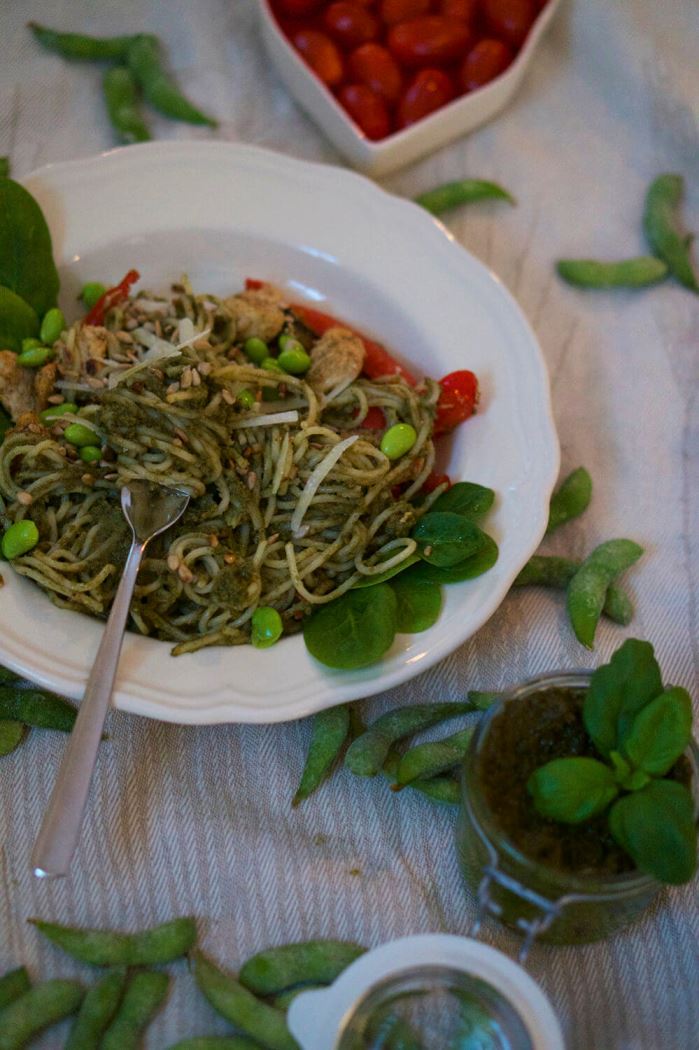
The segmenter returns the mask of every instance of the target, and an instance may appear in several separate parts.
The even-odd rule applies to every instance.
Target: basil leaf
[[[390,585],[396,596],[397,602],[397,630],[401,633],[418,633],[431,627],[438,619],[442,604],[441,590],[439,586],[429,582],[412,579],[404,575],[393,579]]]
[[[379,584],[375,587],[349,591],[337,599],[319,608],[305,621],[303,633],[307,648],[317,660],[329,667],[346,670],[360,668],[375,662],[389,649],[395,637],[397,621],[397,601],[391,587],[386,584]]]
[[[694,875],[696,868],[697,835],[692,797],[687,789],[677,782],[668,780],[654,780],[641,790],[623,797],[614,803],[609,813],[609,826],[614,839],[632,858],[639,870],[665,883],[679,884],[689,881]]]
[[[489,511],[493,504],[495,495],[492,489],[470,482],[457,482],[449,489],[440,495],[432,505],[429,513],[440,512],[449,512],[472,518],[480,517]]]
[[[691,738],[692,718],[691,698],[686,690],[680,687],[672,687],[650,702],[636,715],[623,745],[625,754],[637,769],[656,776],[663,776],[669,771],[686,748]]]
[[[627,639],[613,655],[609,664],[600,667],[593,673],[585,700],[583,714],[585,727],[597,749],[606,758],[612,750],[618,750],[626,737],[636,715],[644,706],[661,693],[663,688],[660,669],[655,659],[652,644],[635,639]]]
[[[494,540],[483,532],[483,545],[478,551],[457,564],[447,568],[440,567],[423,562],[412,567],[408,572],[412,578],[443,584],[447,584],[459,582],[477,577],[489,570],[496,563],[498,556],[498,547]]]
[[[38,336],[39,331],[39,320],[34,310],[23,299],[10,289],[0,285],[0,348],[4,349],[8,348],[20,353],[22,338]]]
[[[484,533],[471,521],[462,515],[449,512],[428,512],[413,529],[412,536],[418,543],[420,555],[426,561],[439,567],[450,567],[477,552],[483,544]]]
[[[535,771],[528,780],[527,789],[532,796],[535,808],[543,816],[549,819],[569,824],[581,823],[602,812],[617,795],[618,789],[613,773],[608,767],[594,759],[585,757],[572,757],[552,760]]]
[[[53,258],[51,236],[40,207],[28,191],[10,178],[0,176],[0,284],[10,289],[23,299],[42,317],[55,304],[59,287],[59,279]]]
[[[381,573],[364,577],[361,580],[354,584],[352,589],[364,588],[372,586],[386,581],[392,579],[400,573],[421,560],[419,555],[415,553],[408,556],[404,561]]]

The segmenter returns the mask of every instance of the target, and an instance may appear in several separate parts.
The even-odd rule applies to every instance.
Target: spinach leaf
[[[20,353],[22,339],[28,337],[36,337],[39,332],[39,320],[34,310],[23,299],[8,288],[0,285],[0,349],[10,349]]]
[[[59,286],[59,278],[53,259],[51,236],[40,207],[28,191],[10,178],[0,176],[0,283],[14,292],[23,299],[41,316],[55,304]]]
[[[449,489],[440,495],[430,508],[430,513],[439,512],[449,512],[459,514],[471,518],[479,517],[485,514],[493,505],[495,493],[492,489],[470,482],[457,482]]]
[[[390,648],[395,636],[397,625],[397,602],[395,594],[388,584],[379,584],[370,588],[351,590],[337,599],[319,608],[304,623],[304,638],[307,648],[317,660],[329,667],[346,670],[360,668],[375,662]]]
[[[428,512],[413,529],[412,536],[418,543],[421,557],[430,564],[443,568],[451,567],[477,552],[484,544],[484,533],[471,521],[462,515],[450,512]]]
[[[615,802],[609,813],[609,826],[614,839],[628,853],[640,870],[664,883],[679,884],[691,880],[696,869],[697,835],[692,797],[687,789],[676,781],[664,780],[653,780],[641,790],[624,796]]]
[[[634,639],[627,639],[612,657],[610,663],[600,667],[592,674],[583,709],[583,718],[586,730],[600,753],[607,758],[613,749],[618,750],[626,738],[637,713],[663,690],[660,670],[651,643]]]
[[[547,819],[569,824],[577,824],[587,820],[604,811],[619,792],[612,769],[597,760],[586,757],[570,757],[552,760],[534,771],[527,783],[527,788],[532,797],[536,810]]]
[[[624,752],[636,769],[655,776],[665,776],[686,748],[691,738],[692,718],[691,698],[686,690],[681,687],[671,687],[643,707],[634,720],[624,742]]]
[[[494,565],[498,557],[498,547],[494,540],[483,532],[483,543],[478,551],[452,566],[445,568],[423,562],[412,567],[406,573],[412,578],[435,583],[446,584],[459,582],[476,577],[484,573]]]
[[[381,573],[365,577],[355,584],[353,589],[370,587],[394,578],[396,576],[403,571],[420,560],[420,556],[415,553],[408,556],[404,561]]]
[[[394,579],[390,584],[397,598],[397,630],[401,633],[418,633],[431,627],[437,620],[441,611],[442,597],[440,587],[430,582],[417,580],[403,575]]]

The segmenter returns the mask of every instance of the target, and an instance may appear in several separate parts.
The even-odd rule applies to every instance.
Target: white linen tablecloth
[[[671,282],[645,292],[585,293],[565,287],[553,271],[557,256],[629,256],[643,250],[640,219],[645,187],[660,171],[679,171],[687,178],[686,220],[699,230],[699,9],[694,0],[566,1],[559,12],[517,99],[493,123],[382,182],[388,190],[411,196],[446,179],[468,176],[498,179],[517,196],[517,207],[482,204],[450,214],[447,221],[459,241],[495,272],[516,296],[539,336],[550,371],[564,473],[583,463],[594,477],[594,502],[586,515],[546,542],[548,552],[580,556],[605,539],[623,535],[640,541],[648,553],[628,577],[638,611],[628,630],[602,622],[593,661],[604,662],[628,634],[652,639],[666,678],[699,696],[699,299]],[[312,800],[293,812],[289,806],[308,745],[310,722],[270,727],[179,727],[115,713],[100,755],[80,848],[69,881],[41,883],[30,874],[29,855],[66,742],[59,734],[35,731],[17,752],[0,762],[0,972],[24,961],[35,977],[90,973],[41,940],[26,918],[40,916],[74,924],[138,928],[189,912],[199,917],[204,948],[231,969],[265,945],[313,937],[343,937],[373,945],[414,931],[466,932],[476,909],[461,883],[455,855],[453,812],[340,771]],[[222,120],[218,133],[153,119],[157,138],[219,138],[254,143],[309,159],[343,164],[331,145],[289,98],[263,53],[252,0],[123,0],[119,5],[73,0],[4,0],[0,10],[0,155],[9,154],[17,178],[44,163],[89,155],[114,145],[100,96],[100,71],[92,65],[69,64],[41,50],[24,25],[29,20],[100,34],[146,31],[160,33],[178,80],[191,97]],[[699,920],[695,885],[667,892],[636,925],[602,944],[575,948],[535,947],[527,967],[554,1002],[571,1050],[688,1050],[699,1045]],[[363,704],[368,715],[415,700],[456,699],[468,688],[495,688],[549,669],[588,666],[590,659],[571,634],[560,595],[525,589],[511,595],[480,632],[447,660],[414,681]],[[173,994],[149,1031],[147,1046],[160,1050],[183,1036],[226,1031],[181,963],[172,966]],[[515,937],[488,923],[482,939],[515,955]],[[54,1029],[37,1046],[60,1047],[65,1029]]]

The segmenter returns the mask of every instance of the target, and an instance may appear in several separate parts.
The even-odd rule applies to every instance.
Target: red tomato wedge
[[[422,491],[428,494],[435,490],[438,487],[445,483],[451,488],[451,482],[448,474],[432,472],[427,478],[423,484]]]
[[[377,406],[371,406],[368,410],[360,425],[362,429],[379,430],[383,430],[386,426],[386,419],[383,410]]]
[[[103,323],[106,312],[123,301],[128,297],[131,286],[140,279],[140,273],[134,269],[129,271],[117,285],[107,290],[97,301],[85,317],[82,323],[95,326]]]
[[[478,379],[471,370],[459,370],[449,374],[440,381],[441,392],[438,402],[434,430],[434,437],[447,433],[474,413],[479,398]]]

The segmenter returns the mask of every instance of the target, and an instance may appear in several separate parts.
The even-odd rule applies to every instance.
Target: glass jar
[[[549,868],[523,854],[508,839],[496,823],[484,797],[478,778],[479,759],[492,721],[507,703],[523,700],[545,689],[562,688],[583,691],[587,689],[592,672],[558,673],[538,677],[505,694],[485,715],[475,733],[462,770],[462,801],[457,836],[460,863],[467,882],[478,896],[479,913],[474,936],[484,915],[495,917],[525,937],[520,957],[525,957],[534,939],[556,944],[582,944],[605,938],[637,918],[663,887],[654,877],[636,871],[614,875],[574,874]],[[691,788],[695,802],[695,812],[699,817],[699,750],[692,740],[686,752],[692,771]]]

